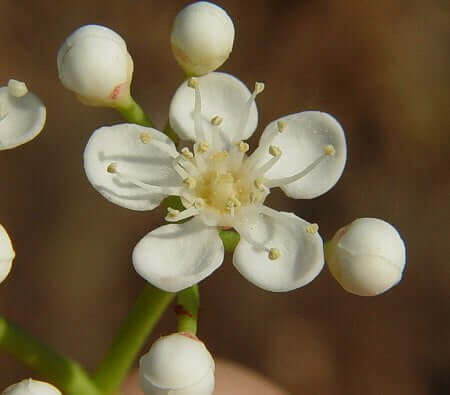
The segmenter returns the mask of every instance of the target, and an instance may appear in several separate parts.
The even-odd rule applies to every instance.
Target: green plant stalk
[[[177,304],[175,309],[177,316],[177,332],[186,332],[191,334],[196,335],[197,331],[198,321],[198,313],[200,302],[200,297],[198,285],[194,285],[188,288],[181,291],[177,295]]]
[[[134,99],[130,96],[127,100],[120,103],[115,107],[120,113],[124,119],[131,123],[135,123],[136,124],[147,127],[152,127],[152,123],[147,116],[138,103],[136,103]]]
[[[37,372],[42,375],[44,379],[52,383],[62,391],[65,395],[100,395],[100,392],[86,372],[75,362],[59,354],[48,346],[42,343],[38,340],[16,325],[9,322],[4,318],[0,316],[0,348]]]
[[[150,285],[146,286],[133,307],[129,312],[104,359],[97,370],[94,376],[94,381],[104,395],[115,394],[118,389],[128,374],[131,367],[147,338],[174,297],[176,295],[161,290]]]

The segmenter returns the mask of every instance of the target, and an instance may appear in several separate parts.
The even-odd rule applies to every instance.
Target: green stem
[[[103,393],[107,395],[115,393],[127,375],[137,355],[141,349],[147,338],[174,297],[176,295],[161,290],[149,285],[147,285],[128,314],[104,359],[95,373],[94,380]]]
[[[219,230],[219,235],[222,240],[224,247],[225,251],[230,252],[234,252],[234,250],[239,242],[240,238],[240,234],[233,230]]]
[[[64,394],[71,395],[100,395],[99,391],[86,372],[75,362],[62,356],[17,326],[9,322],[4,318],[0,316],[0,348],[26,365],[35,370],[47,380],[51,382],[61,390]]]
[[[176,311],[178,324],[177,325],[177,332],[187,332],[196,335],[197,331],[198,321],[198,314],[200,299],[198,284],[191,287],[180,291],[177,295],[177,300]]]
[[[148,127],[152,127],[152,124],[145,113],[139,105],[134,99],[130,96],[128,100],[122,104],[117,106],[116,108],[121,114],[128,122],[137,124],[143,126]]]

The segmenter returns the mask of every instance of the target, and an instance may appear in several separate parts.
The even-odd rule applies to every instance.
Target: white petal
[[[261,139],[261,144],[277,130],[277,121],[283,121],[286,126],[282,133],[276,133],[273,143],[281,148],[282,154],[280,159],[276,165],[272,167],[265,176],[270,179],[291,176],[301,171],[323,154],[325,145],[333,145],[336,152],[334,156],[327,157],[307,175],[299,180],[281,187],[288,196],[294,198],[312,198],[322,195],[334,186],[342,174],[346,160],[346,145],[344,131],[338,122],[329,114],[316,111],[306,111],[284,117],[270,123],[263,132]],[[267,153],[266,160],[271,157]]]
[[[222,264],[224,253],[223,244],[216,229],[206,227],[195,218],[183,224],[171,224],[162,226],[147,234],[136,246],[133,252],[133,263],[136,270],[142,277],[155,286],[169,292],[177,292],[199,282],[208,276]]]
[[[233,264],[242,275],[253,284],[266,290],[276,292],[289,291],[305,285],[314,279],[320,272],[324,266],[323,245],[322,240],[318,233],[312,234],[306,231],[309,223],[290,213],[280,213],[276,216],[261,215],[243,228],[238,226],[237,229],[242,235],[233,257]],[[267,248],[277,248],[280,253],[279,258],[274,260],[269,259],[268,252],[262,248],[256,246],[244,238],[242,234],[250,234],[253,241]]]
[[[0,224],[0,284],[6,278],[10,271],[12,266],[12,262],[15,256],[15,253],[10,239],[4,227]]]
[[[251,94],[247,87],[239,80],[230,74],[213,72],[197,78],[201,96],[203,127],[206,133],[212,133],[211,120],[214,116],[219,116],[223,118],[220,128],[222,129],[224,137],[230,142],[239,131],[237,129],[246,104]],[[174,95],[170,107],[169,116],[170,124],[177,134],[183,139],[192,140],[196,140],[193,114],[195,93],[193,89],[187,86],[185,81],[177,90]],[[256,104],[254,102],[250,108],[248,121],[239,139],[245,139],[249,138],[257,127],[258,115]]]
[[[119,172],[149,184],[167,187],[171,186],[182,185],[182,180],[174,170],[172,166],[172,156],[177,154],[174,144],[168,137],[155,129],[147,128],[133,124],[120,124],[109,127],[102,127],[94,132],[87,143],[84,154],[84,166],[88,179],[97,190],[111,202],[130,209],[139,210],[150,210],[157,206],[168,194],[157,192],[150,192],[123,180],[118,175],[107,172],[108,164],[115,163]],[[152,140],[145,145],[141,140],[142,133],[150,135]]]
[[[44,126],[46,118],[46,110],[44,105],[38,97],[30,92],[18,97],[13,95],[7,87],[0,87],[0,150],[10,149],[16,147],[29,141],[36,137],[42,130]]]

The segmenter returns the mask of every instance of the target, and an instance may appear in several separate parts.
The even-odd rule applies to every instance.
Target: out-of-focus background
[[[443,0],[373,0],[257,1],[225,0],[216,2],[230,13],[237,29],[234,51],[221,70],[233,73],[250,86],[257,80],[266,82],[266,91],[258,97],[261,131],[268,122],[284,115],[314,108],[334,114],[347,133],[349,157],[343,177],[330,192],[314,200],[293,201],[276,192],[269,203],[318,224],[324,239],[357,217],[380,217],[397,226],[407,244],[408,262],[402,283],[382,296],[367,298],[353,296],[342,290],[326,269],[309,285],[290,293],[274,294],[257,289],[240,276],[227,256],[225,264],[201,285],[202,305],[199,335],[216,355],[245,364],[284,386],[291,394],[346,395],[442,395],[450,393],[450,274],[449,262],[450,132],[450,2]],[[137,240],[163,222],[163,209],[135,213],[107,202],[87,181],[82,166],[82,154],[89,135],[99,126],[122,122],[118,112],[82,106],[58,81],[55,55],[64,38],[81,24],[96,23],[109,26],[124,36],[135,63],[133,94],[160,128],[165,122],[171,95],[183,78],[170,52],[169,37],[172,20],[187,1],[114,0],[40,1],[2,0],[0,19],[0,82],[4,86],[10,77],[22,80],[47,103],[48,125],[37,139],[16,149],[0,152],[0,220],[12,237],[17,255],[11,276],[0,286],[0,312],[92,369],[98,364],[121,320],[145,283],[133,270],[129,256]],[[33,373],[6,355],[0,354],[0,389]],[[175,315],[169,311],[149,341],[175,329]]]

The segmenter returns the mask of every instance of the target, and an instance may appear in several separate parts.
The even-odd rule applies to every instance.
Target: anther
[[[23,82],[12,79],[11,78],[8,82],[8,92],[13,96],[18,98],[23,96],[28,93],[27,85]]]
[[[263,177],[259,177],[255,179],[254,183],[257,189],[264,192],[265,188],[263,184],[264,180]]]
[[[287,126],[285,121],[280,120],[278,121],[277,122],[278,131],[281,133],[285,131],[286,127]]]
[[[272,260],[276,260],[280,258],[281,254],[279,249],[277,248],[270,248],[268,255],[269,259]]]
[[[237,145],[240,152],[242,153],[246,153],[249,149],[249,144],[242,141],[240,141]]]
[[[181,213],[179,212],[181,211],[171,208],[172,207],[168,207],[167,211],[168,211],[167,217],[170,218],[174,218]]]
[[[146,132],[142,133],[141,133],[139,137],[141,142],[144,144],[146,144],[150,143],[152,139],[152,135]]]
[[[222,123],[223,119],[223,118],[217,115],[213,117],[210,122],[211,122],[211,124],[215,126],[218,126]]]
[[[187,185],[188,187],[188,189],[193,190],[196,186],[196,179],[191,176],[189,176],[183,180],[183,183]]]
[[[263,92],[265,86],[263,82],[255,82],[255,86],[254,91],[257,95],[258,94],[262,92]]]
[[[113,162],[111,163],[107,166],[107,172],[113,174],[115,174],[117,171],[117,163]]]
[[[203,153],[208,151],[209,147],[209,144],[205,141],[201,141],[198,146],[199,150],[199,151]]]
[[[188,147],[185,147],[181,149],[181,152],[183,156],[187,159],[192,159],[194,156],[192,152],[190,151]]]
[[[193,204],[194,208],[199,209],[203,207],[204,207],[204,200],[200,198],[198,198],[194,200]]]
[[[316,234],[318,231],[319,227],[317,223],[312,223],[314,224],[309,224],[306,228],[306,232],[310,234]]]
[[[279,157],[281,154],[282,153],[279,147],[274,145],[270,145],[269,148],[269,152],[272,156],[277,157]]]
[[[334,156],[336,152],[336,151],[333,145],[329,144],[331,145],[326,145],[324,148],[324,153],[329,156]]]
[[[192,77],[188,79],[187,83],[188,87],[193,88],[193,89],[197,88],[199,84],[197,79],[193,77]]]
[[[218,151],[220,152],[216,152],[212,155],[210,157],[211,160],[223,160],[227,158],[228,158],[229,155],[227,151]]]

